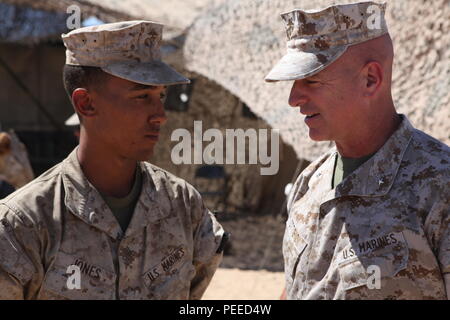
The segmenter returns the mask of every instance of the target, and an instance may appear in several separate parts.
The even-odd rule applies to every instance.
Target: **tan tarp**
[[[82,12],[83,16],[94,15],[107,22],[122,20],[137,19],[145,19],[165,24],[172,29],[185,30],[194,20],[208,5],[212,5],[223,0],[124,0],[22,0],[1,0],[2,2],[44,10],[62,12],[66,12],[68,7],[73,4],[78,5]]]
[[[314,143],[308,138],[307,129],[297,108],[290,108],[287,103],[291,83],[268,84],[263,81],[265,76],[286,50],[284,26],[279,14],[295,8],[311,9],[325,7],[334,3],[347,3],[355,1],[305,0],[254,0],[248,1],[230,0],[198,17],[188,34],[184,50],[187,68],[203,75],[217,82],[245,102],[254,112],[265,120],[274,128],[280,129],[282,138],[295,149],[298,156],[310,160],[315,159],[329,147],[331,143]],[[450,0],[426,1],[422,0],[388,1],[387,22],[394,41],[396,50],[393,85],[393,94],[398,111],[407,114],[414,125],[446,143],[450,143]]]

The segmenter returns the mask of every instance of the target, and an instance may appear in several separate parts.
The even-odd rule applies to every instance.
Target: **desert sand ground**
[[[208,300],[212,299],[223,300],[233,299],[238,300],[275,300],[279,298],[284,287],[283,261],[282,254],[282,240],[285,226],[283,217],[274,217],[270,215],[240,215],[236,218],[230,217],[217,217],[226,231],[231,232],[230,246],[226,248],[223,261],[216,273],[203,297]]]
[[[281,272],[272,272],[264,270],[257,271],[251,270],[229,269],[220,268],[217,271],[202,299],[205,300],[278,300],[284,287],[284,274]]]

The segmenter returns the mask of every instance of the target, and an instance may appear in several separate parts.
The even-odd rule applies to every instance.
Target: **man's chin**
[[[136,160],[139,161],[148,161],[153,157],[154,153],[154,149],[153,148],[151,149],[143,150],[137,155],[136,156]]]
[[[310,129],[309,132],[309,138],[314,141],[317,142],[330,141],[330,139],[324,135],[325,134],[319,132],[318,130]]]
[[[152,151],[151,153],[147,153],[145,157],[141,157],[143,158],[138,161],[150,161],[152,158],[154,154]]]

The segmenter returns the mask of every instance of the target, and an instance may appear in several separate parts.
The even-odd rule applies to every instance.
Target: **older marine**
[[[404,114],[397,114],[391,92],[394,50],[385,19],[386,5],[373,2],[362,2],[344,5],[335,5],[321,10],[307,11],[298,9],[281,15],[286,24],[288,52],[275,66],[267,76],[266,81],[294,81],[288,103],[299,110],[309,130],[309,137],[315,141],[335,141],[335,147],[315,161],[300,174],[288,198],[288,217],[283,244],[287,299],[448,299],[450,295],[450,147],[415,128]]]

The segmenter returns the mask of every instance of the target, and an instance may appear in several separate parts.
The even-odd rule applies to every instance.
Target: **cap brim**
[[[147,85],[159,85],[163,86],[179,84],[186,84],[190,83],[190,80],[179,73],[163,62],[156,60],[149,62],[142,63],[140,62],[120,62],[112,64],[102,68],[102,70],[112,75],[134,82]]]
[[[309,77],[321,71],[335,61],[347,50],[348,46],[340,46],[332,49],[328,49],[324,51],[314,52],[315,53],[299,51],[295,52],[290,52],[283,56],[266,77],[265,81],[269,82],[299,80]]]

